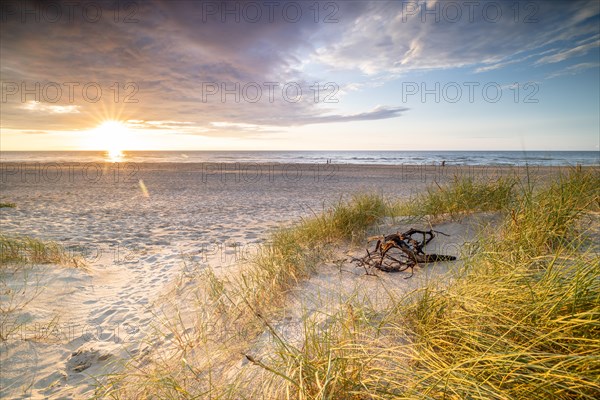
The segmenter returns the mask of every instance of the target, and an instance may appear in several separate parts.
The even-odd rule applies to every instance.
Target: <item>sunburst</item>
[[[89,136],[87,146],[90,149],[106,151],[106,157],[108,161],[115,162],[122,161],[124,155],[123,151],[137,147],[133,133],[124,122],[113,120],[106,120],[89,132]]]

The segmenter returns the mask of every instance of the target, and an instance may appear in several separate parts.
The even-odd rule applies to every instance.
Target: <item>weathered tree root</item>
[[[372,269],[375,268],[385,272],[401,272],[410,268],[412,274],[404,279],[408,279],[414,275],[414,267],[421,263],[441,261],[451,261],[456,260],[456,257],[447,255],[427,254],[423,251],[423,247],[429,243],[434,238],[436,233],[448,236],[442,232],[432,230],[424,231],[410,228],[411,229],[403,233],[397,233],[384,236],[376,236],[368,238],[368,244],[376,240],[377,241],[374,251],[371,253],[367,247],[367,254],[361,258],[353,258],[352,261],[363,267],[368,275],[373,275]],[[420,238],[413,237],[413,235],[420,235]]]

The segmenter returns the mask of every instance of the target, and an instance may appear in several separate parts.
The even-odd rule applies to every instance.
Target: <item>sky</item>
[[[241,1],[26,1],[8,0],[0,3],[0,150],[525,150],[600,150],[600,1]]]

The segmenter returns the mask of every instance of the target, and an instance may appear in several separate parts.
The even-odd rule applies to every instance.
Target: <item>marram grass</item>
[[[397,203],[394,209],[396,215],[426,215],[439,218],[446,217],[455,218],[468,213],[487,211],[495,211],[504,209],[515,199],[517,180],[514,176],[489,180],[477,180],[472,178],[455,176],[451,182],[445,185],[433,184],[422,194],[416,196],[408,202]]]
[[[439,288],[434,282],[410,294],[385,310],[374,310],[366,304],[350,304],[335,316],[336,323],[323,330],[306,321],[306,343],[299,349],[281,345],[278,361],[268,367],[286,376],[284,380],[277,375],[260,390],[267,390],[273,398],[322,399],[406,398],[411,399],[554,399],[597,398],[600,388],[600,261],[598,254],[587,253],[578,240],[585,233],[575,231],[575,223],[583,212],[597,209],[600,184],[597,173],[574,172],[540,191],[527,190],[505,206],[511,206],[498,236],[483,242],[481,252],[466,261],[449,285]],[[466,184],[446,192],[453,199],[459,191],[462,198],[471,198],[465,192]],[[436,197],[435,204],[443,204],[444,200]]]
[[[586,234],[578,222],[584,214],[600,209],[598,172],[576,171],[546,187],[535,190],[517,180],[479,182],[456,180],[452,185],[430,190],[412,212],[437,216],[457,216],[471,211],[500,210],[506,218],[495,235],[481,239],[477,254],[463,257],[464,264],[453,272],[452,279],[430,283],[397,299],[390,291],[391,304],[383,308],[355,298],[345,301],[325,325],[311,316],[303,319],[303,343],[288,342],[269,321],[285,306],[286,292],[311,275],[330,255],[329,250],[343,241],[361,238],[372,223],[388,213],[408,210],[416,204],[388,207],[379,196],[365,196],[275,234],[237,281],[207,275],[203,291],[208,299],[200,306],[197,336],[166,362],[155,362],[151,368],[126,370],[98,392],[117,399],[134,397],[230,399],[253,398],[272,399],[594,399],[600,391],[600,258],[583,241]],[[269,358],[255,357],[247,353],[262,329],[272,334],[274,350]],[[247,355],[254,371],[227,368]],[[236,335],[226,333],[228,327],[244,325],[244,330]],[[190,359],[190,352],[200,353],[198,357]]]
[[[174,317],[174,321],[162,321],[159,336],[185,337],[185,340],[173,340],[167,358],[156,357],[150,365],[143,360],[132,359],[120,372],[111,375],[106,383],[99,386],[96,396],[120,399],[154,398],[169,399],[194,398],[226,399],[257,398],[254,394],[249,397],[248,393],[260,388],[254,379],[247,380],[242,375],[233,378],[222,371],[238,363],[250,346],[268,327],[267,317],[271,317],[284,307],[286,293],[314,273],[318,265],[328,259],[334,247],[348,240],[362,240],[370,226],[390,212],[381,195],[355,195],[349,202],[340,202],[323,214],[302,220],[295,227],[279,229],[269,239],[234,277],[218,276],[210,269],[204,272],[199,279],[202,298],[198,298],[198,315],[193,327],[194,337],[180,333],[192,329]],[[181,362],[190,358],[190,351],[201,356],[194,358],[195,362]],[[259,392],[253,392],[261,398],[272,398]],[[267,371],[266,381],[274,372]]]
[[[350,202],[345,203],[341,202],[321,215],[303,220],[296,226],[275,232],[267,245],[263,246],[252,260],[253,267],[246,270],[242,277],[240,286],[247,288],[246,295],[252,297],[251,302],[263,306],[283,299],[285,292],[293,287],[299,282],[313,274],[317,266],[328,258],[334,245],[346,240],[363,240],[368,228],[383,217],[389,214],[389,210],[382,196],[364,194],[354,196]]]
[[[86,262],[80,257],[72,254],[59,244],[51,241],[44,241],[27,236],[11,236],[0,234],[0,266],[11,264],[55,264],[70,265],[76,267],[84,267]]]

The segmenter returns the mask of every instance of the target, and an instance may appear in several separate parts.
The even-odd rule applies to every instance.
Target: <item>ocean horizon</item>
[[[123,151],[117,156],[106,151],[0,151],[0,162],[117,162],[154,163],[200,163],[204,162],[221,163],[321,163],[367,165],[440,165],[443,161],[447,165],[455,165],[520,166],[525,165],[548,166],[600,166],[600,151]]]

